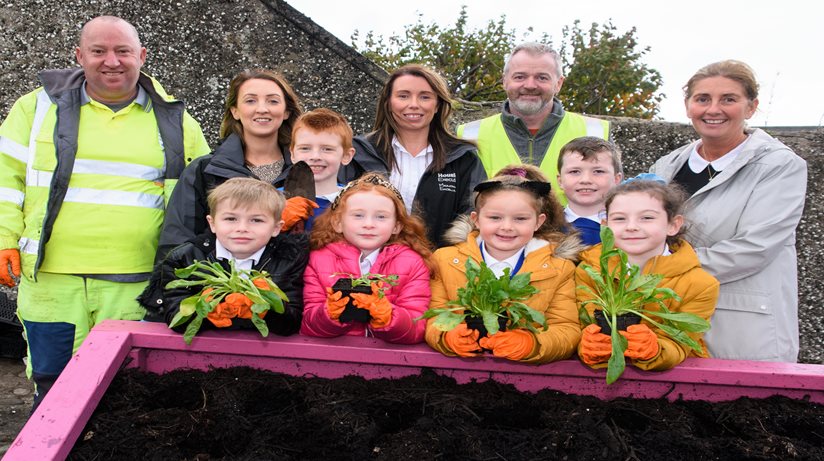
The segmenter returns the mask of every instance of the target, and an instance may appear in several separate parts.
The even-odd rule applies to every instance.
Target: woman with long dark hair
[[[160,260],[170,249],[208,230],[206,218],[208,212],[207,193],[218,185],[233,177],[253,177],[270,183],[278,187],[282,185],[291,166],[289,148],[294,121],[301,115],[302,109],[296,93],[282,76],[270,70],[256,69],[242,71],[231,80],[226,101],[220,130],[221,144],[212,154],[195,159],[182,173],[168,204],[156,260]]]
[[[444,246],[443,233],[456,217],[471,210],[471,192],[476,184],[486,179],[486,174],[480,161],[474,144],[456,137],[449,129],[449,122],[452,112],[452,102],[445,80],[433,70],[421,65],[411,64],[402,67],[393,72],[382,91],[377,106],[377,112],[373,131],[354,140],[356,153],[351,163],[340,170],[339,181],[345,183],[357,178],[366,172],[375,171],[386,174],[391,182],[402,194],[407,210],[421,217],[427,226],[429,239],[439,247]]]

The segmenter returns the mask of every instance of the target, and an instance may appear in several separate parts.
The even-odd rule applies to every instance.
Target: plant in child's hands
[[[664,301],[671,299],[680,301],[680,297],[671,289],[657,287],[663,278],[662,274],[642,274],[638,265],[629,265],[627,254],[614,246],[614,234],[608,227],[603,226],[600,233],[602,244],[599,271],[586,264],[580,266],[594,282],[595,290],[582,284],[577,287],[590,295],[591,299],[582,302],[579,308],[579,317],[584,327],[595,322],[585,307],[592,303],[596,310],[602,310],[605,318],[611,329],[612,353],[608,362],[606,381],[609,385],[619,378],[625,369],[625,361],[624,354],[628,346],[626,338],[618,332],[618,315],[635,314],[661,330],[671,338],[689,347],[698,352],[702,350],[700,344],[687,334],[691,332],[703,332],[709,330],[709,322],[694,314],[681,312],[671,312]],[[617,264],[610,270],[609,263],[614,257],[618,258]],[[648,310],[649,305],[657,306],[659,310]]]
[[[393,286],[397,285],[398,281],[398,275],[385,275],[374,273],[367,273],[357,277],[350,273],[332,273],[332,277],[337,276],[350,280],[351,288],[362,287],[370,287],[375,283],[379,287],[378,294],[380,298],[384,297],[384,287]]]
[[[531,273],[520,273],[510,278],[510,270],[505,268],[502,276],[496,277],[491,269],[483,261],[479,264],[470,258],[465,265],[467,281],[465,286],[457,290],[458,298],[447,303],[449,307],[428,309],[420,318],[436,318],[434,326],[442,331],[450,331],[465,320],[467,315],[474,315],[482,318],[485,327],[489,335],[495,335],[499,330],[499,318],[508,319],[508,329],[523,328],[535,333],[539,332],[535,324],[542,326],[546,331],[547,325],[544,315],[521,302],[539,291],[530,284]]]
[[[167,283],[166,289],[202,287],[198,294],[185,298],[180,304],[179,311],[171,321],[169,327],[173,328],[191,320],[184,333],[184,339],[188,345],[199,330],[204,319],[209,319],[216,327],[229,327],[232,323],[232,318],[241,318],[250,319],[263,337],[268,336],[268,327],[262,318],[270,309],[278,313],[284,313],[283,301],[289,301],[284,292],[273,283],[265,271],[237,269],[232,259],[228,273],[219,262],[196,261],[188,267],[175,270],[175,275],[180,279]]]

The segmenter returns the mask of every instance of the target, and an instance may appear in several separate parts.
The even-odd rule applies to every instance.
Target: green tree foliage
[[[390,71],[409,63],[421,63],[436,69],[446,78],[452,94],[461,99],[472,101],[492,101],[506,99],[501,82],[504,58],[510,50],[516,38],[514,29],[506,29],[505,15],[496,21],[490,20],[484,29],[468,30],[466,6],[463,6],[454,25],[443,27],[433,23],[425,24],[420,13],[415,24],[405,26],[405,33],[401,36],[391,36],[386,40],[370,31],[365,36],[363,46],[358,45],[359,32],[355,31],[351,38],[353,47],[382,67]]]
[[[447,80],[453,95],[467,101],[500,101],[506,98],[501,82],[504,58],[515,45],[524,39],[531,30],[519,37],[514,29],[507,28],[504,14],[496,21],[490,20],[483,28],[471,30],[467,25],[467,6],[463,6],[454,25],[446,27],[424,21],[420,13],[415,24],[407,25],[402,36],[378,37],[371,31],[366,34],[361,45],[358,30],[351,36],[352,45],[368,58],[390,71],[409,63],[421,63],[437,69]],[[580,28],[578,20],[563,29],[564,37],[558,50],[562,57],[562,66],[567,77],[559,96],[568,110],[599,115],[625,116],[650,119],[658,113],[663,94],[656,94],[662,83],[661,73],[640,62],[650,47],[638,50],[635,28],[621,34],[611,22],[600,26],[595,22],[586,32]],[[538,41],[553,45],[545,33]]]
[[[566,75],[566,79],[559,96],[568,110],[591,114],[612,115],[651,119],[658,113],[663,94],[655,94],[663,83],[660,73],[640,61],[649,50],[649,46],[637,51],[636,28],[620,34],[611,21],[601,26],[594,22],[586,33],[579,26],[579,21],[575,21],[572,27],[563,28],[565,39],[562,43],[560,51]]]

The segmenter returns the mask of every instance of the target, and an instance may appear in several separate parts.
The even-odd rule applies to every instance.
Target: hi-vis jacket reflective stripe
[[[150,98],[145,108],[135,104],[116,113],[94,101],[81,107],[81,87],[85,81],[82,68],[41,72],[42,87],[18,99],[0,129],[0,248],[20,248],[24,275],[33,277],[38,269],[62,273],[138,273],[151,271],[154,252],[166,202],[182,169],[193,158],[208,153],[209,149],[198,124],[184,111],[183,103],[170,98],[158,83],[142,73],[139,82]]]
[[[465,124],[458,127],[457,135],[463,139],[476,141],[478,146],[478,152],[488,176],[492,177],[502,168],[510,164],[521,164],[521,160],[511,143],[505,130],[500,113],[492,116]],[[565,112],[539,167],[549,178],[552,184],[553,190],[559,194],[560,190],[557,180],[557,161],[560,150],[565,144],[574,139],[585,136],[593,136],[605,139],[609,138],[609,121],[593,118],[570,112]]]

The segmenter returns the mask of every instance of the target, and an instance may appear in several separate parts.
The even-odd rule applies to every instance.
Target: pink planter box
[[[619,381],[610,386],[605,385],[605,370],[593,371],[574,359],[538,366],[521,364],[492,358],[462,359],[443,356],[424,345],[409,346],[393,345],[369,338],[349,337],[326,339],[298,336],[261,338],[257,332],[205,332],[196,337],[191,345],[186,345],[180,335],[157,323],[106,321],[94,329],[5,455],[4,460],[62,459],[66,457],[118,370],[123,366],[158,373],[181,368],[200,369],[246,366],[289,374],[335,378],[353,374],[368,378],[394,378],[418,374],[422,368],[431,368],[460,382],[493,380],[512,384],[521,391],[530,392],[548,389],[609,399],[620,397],[657,398],[716,401],[732,400],[743,396],[761,398],[777,394],[824,404],[824,366],[706,359],[689,359],[677,368],[663,372],[645,372],[629,367]]]

